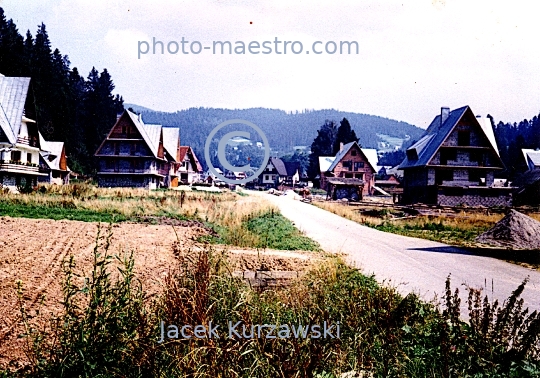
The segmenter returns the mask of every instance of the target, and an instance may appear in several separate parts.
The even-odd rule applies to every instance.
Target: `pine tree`
[[[311,152],[309,159],[308,177],[313,178],[320,174],[319,161],[319,156],[333,156],[333,147],[336,139],[337,131],[337,124],[333,121],[326,120],[325,124],[318,130],[318,134],[311,146]]]
[[[346,144],[352,142],[358,142],[359,139],[357,137],[354,130],[353,131],[349,122],[346,118],[343,118],[338,129],[335,141],[333,145],[333,154],[331,155],[336,155],[340,149],[341,143]]]
[[[24,42],[22,37],[19,33],[12,19],[6,20],[3,9],[0,7],[0,73],[7,76],[15,76],[20,74],[24,47]]]

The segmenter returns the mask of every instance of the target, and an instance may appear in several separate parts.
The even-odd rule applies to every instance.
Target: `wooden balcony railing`
[[[0,171],[22,171],[32,173],[42,172],[42,171],[39,166],[35,164],[31,164],[23,163],[16,161],[6,161],[0,160]]]
[[[30,146],[31,147],[37,147],[37,138],[28,138],[18,137],[17,139],[17,143]]]

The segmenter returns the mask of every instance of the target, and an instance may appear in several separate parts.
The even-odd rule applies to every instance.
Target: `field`
[[[293,227],[275,208],[255,197],[226,192],[217,194],[158,191],[102,190],[90,186],[46,189],[41,192],[19,196],[1,195],[0,238],[0,377],[72,377],[119,376],[142,377],[184,376],[197,377],[302,377],[335,378],[346,372],[379,377],[402,377],[464,376],[473,373],[519,377],[540,375],[539,350],[540,315],[523,313],[519,303],[520,289],[503,307],[482,299],[480,292],[470,291],[468,324],[460,320],[460,307],[449,281],[442,307],[420,301],[414,294],[402,298],[393,287],[380,286],[375,279],[345,265],[340,259],[323,253],[318,245]],[[158,343],[161,320],[169,324],[225,324],[241,322],[248,328],[263,324],[292,325],[341,324],[340,337],[317,338],[286,336],[273,339],[262,337],[200,339],[174,338]],[[255,290],[244,278],[245,271],[270,271],[296,272],[296,277],[284,285]],[[55,220],[67,215],[75,220]]]
[[[105,222],[112,222],[112,237],[110,241],[110,252],[119,256],[133,252],[137,276],[141,279],[145,293],[151,297],[162,290],[164,278],[177,263],[179,253],[196,253],[209,242],[230,255],[232,269],[256,269],[263,265],[270,270],[302,270],[311,265],[314,255],[307,252],[296,252],[289,256],[289,252],[270,249],[266,247],[287,247],[284,249],[317,249],[316,244],[308,240],[283,220],[274,223],[281,225],[281,231],[290,234],[294,230],[293,245],[284,245],[276,240],[268,240],[268,232],[263,232],[265,220],[273,210],[269,205],[229,192],[213,194],[207,193],[155,192],[127,189],[106,190],[87,185],[75,185],[66,187],[49,187],[40,192],[24,195],[0,194],[0,237],[0,366],[7,366],[10,361],[24,361],[22,353],[25,340],[20,337],[22,333],[17,285],[21,285],[30,316],[37,316],[38,307],[48,315],[58,312],[62,296],[61,279],[64,264],[71,256],[75,256],[78,272],[86,277],[92,265],[92,256],[99,227],[104,233]]]

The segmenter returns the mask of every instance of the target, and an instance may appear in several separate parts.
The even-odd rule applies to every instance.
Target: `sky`
[[[290,0],[252,1],[200,0],[195,1],[47,0],[0,0],[7,17],[14,20],[22,35],[29,29],[34,36],[39,24],[45,23],[52,45],[70,58],[71,64],[86,76],[94,65],[99,71],[107,68],[125,102],[163,111],[174,111],[194,107],[244,108],[263,107],[295,111],[310,109],[334,109],[375,115],[407,122],[425,128],[444,105],[454,109],[468,104],[476,114],[493,116],[496,121],[513,122],[531,118],[540,112],[540,35],[537,24],[539,6],[530,1],[434,0],[395,1],[391,0],[296,1]],[[194,55],[199,45],[213,47],[213,41],[230,41],[234,48],[240,40],[246,45],[246,54],[213,54],[211,48]],[[360,49],[352,54],[326,53],[323,46],[330,41],[356,41]],[[275,37],[280,41],[300,41],[303,47],[302,53],[275,54]],[[273,54],[250,54],[247,47],[252,42],[272,41]],[[167,45],[174,52],[176,42],[180,48],[182,38],[189,42],[183,46],[188,54],[168,52]],[[152,54],[152,39],[164,42],[165,55],[157,43],[156,54]],[[139,45],[145,51],[144,41],[149,43],[149,54],[139,54]],[[322,41],[316,47],[323,54],[315,54],[312,49],[314,41]],[[283,42],[277,50],[283,52]]]

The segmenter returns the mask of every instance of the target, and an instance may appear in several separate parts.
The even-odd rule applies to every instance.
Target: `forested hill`
[[[193,146],[198,151],[202,151],[206,138],[212,129],[221,122],[232,119],[243,119],[254,123],[260,127],[268,138],[271,148],[275,151],[287,152],[292,150],[294,146],[310,146],[317,134],[317,130],[324,124],[325,120],[333,120],[339,123],[343,118],[347,118],[359,139],[360,144],[367,148],[376,148],[379,142],[383,141],[376,134],[382,134],[402,139],[409,137],[416,141],[425,131],[407,123],[376,116],[333,110],[312,110],[290,113],[281,110],[262,108],[241,109],[191,108],[172,113],[149,111],[142,111],[143,120],[147,123],[157,123],[167,126],[179,126],[181,131],[181,143]],[[130,106],[126,104],[126,108]]]

